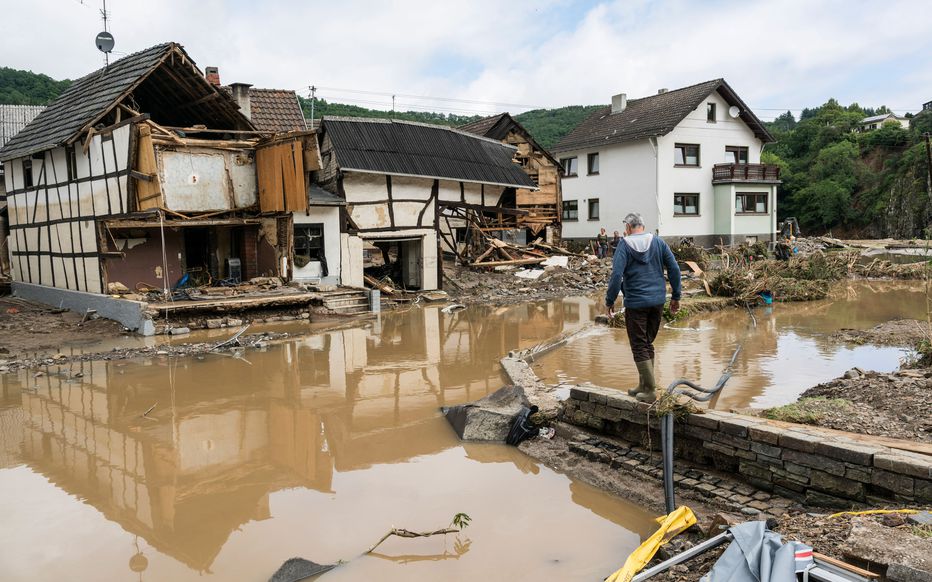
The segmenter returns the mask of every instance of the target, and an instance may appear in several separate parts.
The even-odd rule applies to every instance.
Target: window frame
[[[595,152],[587,154],[587,175],[597,175],[600,173],[599,170],[600,159],[599,152]],[[595,169],[593,172],[593,161],[595,161]]]
[[[564,173],[564,177],[578,177],[578,156],[573,156],[571,157],[561,158],[560,163],[563,168]],[[576,170],[571,173],[567,165],[568,161],[573,163],[569,165],[575,165]]]
[[[700,209],[700,193],[696,192],[678,192],[674,194],[674,201],[673,205],[674,213],[674,217],[696,217],[701,216]],[[677,206],[678,206],[676,201],[677,197],[684,197],[686,196],[691,196],[695,197],[695,212],[693,213],[685,212],[686,204],[678,205],[683,208],[683,212],[678,211]]]
[[[717,104],[713,102],[706,102],[707,108],[706,112],[707,118],[707,123],[717,123]]]
[[[33,170],[33,161],[31,157],[25,157],[22,161],[21,168],[23,189],[28,190],[33,189],[35,185]]]
[[[725,162],[729,163],[741,165],[747,165],[749,162],[749,146],[725,146],[726,159],[729,153],[735,153],[735,161],[731,162]],[[740,155],[743,151],[745,159],[745,162],[740,161]]]
[[[693,168],[697,168],[701,167],[701,149],[700,144],[686,143],[675,143],[674,150],[675,148],[674,159],[674,167]],[[687,153],[689,149],[695,147],[695,153],[696,163],[694,164],[686,163],[688,158]],[[683,150],[683,163],[676,163],[676,151],[681,149]]]
[[[578,200],[563,200],[561,210],[561,221],[566,222],[578,221]],[[575,213],[575,216],[570,217],[568,215],[569,211]],[[571,203],[573,206],[571,209],[569,206]]]
[[[309,233],[306,235],[308,243],[308,251],[314,248],[318,248],[318,259],[310,258],[311,261],[325,262],[326,258],[325,237],[325,228],[323,223],[293,223],[293,235],[294,239],[293,246],[293,256],[299,255],[298,250],[299,230],[304,230],[319,229],[319,238],[320,242],[318,247],[314,247],[310,244],[313,239],[313,235]]]
[[[764,216],[770,214],[770,209],[769,192],[736,192],[735,197],[735,215],[749,215]],[[737,201],[739,198],[746,199],[749,197],[755,197],[753,198],[763,197],[765,208],[763,212],[757,211],[737,210]],[[746,208],[744,202],[742,202],[742,208]],[[753,205],[756,209],[756,204]]]
[[[587,216],[589,221],[600,220],[600,198],[589,198],[587,201]],[[596,212],[594,216],[592,212],[593,206],[594,202],[596,207]]]

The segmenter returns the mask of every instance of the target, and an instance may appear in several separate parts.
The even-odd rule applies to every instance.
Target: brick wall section
[[[702,414],[689,414],[675,425],[675,454],[679,458],[732,473],[760,489],[815,505],[834,507],[848,507],[854,502],[882,506],[892,504],[926,504],[932,502],[932,457],[864,443],[816,431],[800,424],[786,430],[758,418],[717,411],[708,411]],[[658,418],[648,418],[648,406],[614,389],[595,387],[577,387],[571,389],[570,397],[564,404],[562,415],[564,421],[646,445],[649,437],[651,446],[656,449],[660,447]]]

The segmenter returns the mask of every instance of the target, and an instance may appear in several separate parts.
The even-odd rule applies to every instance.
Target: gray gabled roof
[[[523,188],[536,189],[535,185],[524,171],[512,161],[515,149],[496,140],[481,137],[465,132],[446,127],[405,121],[365,118],[323,117],[320,132],[330,136],[337,163],[342,170],[437,178]]]
[[[626,108],[622,112],[611,114],[611,105],[597,110],[560,140],[551,150],[556,153],[601,146],[664,135],[670,132],[716,90],[731,105],[737,106],[740,111],[739,116],[764,144],[775,141],[763,124],[723,79],[715,79],[694,85],[642,98],[628,100]]]
[[[153,109],[162,114],[174,116],[178,125],[192,125],[196,123],[208,123],[223,129],[252,129],[250,122],[239,113],[237,106],[230,96],[209,84],[180,45],[170,42],[157,45],[125,57],[74,82],[55,100],[0,150],[0,160],[7,160],[28,155],[65,144],[101,118],[132,92],[137,91],[135,98],[144,113],[151,113],[156,121],[158,116]],[[163,65],[171,67],[172,73],[158,76],[147,90],[140,90],[140,85]]]
[[[538,143],[526,128],[507,112],[499,113],[458,127],[459,130],[502,141],[506,138],[509,132],[515,132],[523,135],[530,145],[545,156],[562,171],[562,167],[556,159],[544,148]]]

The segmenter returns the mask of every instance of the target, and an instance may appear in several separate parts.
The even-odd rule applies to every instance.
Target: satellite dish
[[[110,53],[114,47],[115,41],[111,33],[105,31],[100,33],[96,36],[95,43],[98,50],[104,53]]]
[[[730,117],[735,118],[739,117],[739,116],[741,112],[739,107],[737,106],[731,106],[728,111],[728,113]]]

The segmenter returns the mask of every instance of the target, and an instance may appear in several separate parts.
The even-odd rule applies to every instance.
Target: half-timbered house
[[[542,237],[549,243],[556,244],[560,241],[562,199],[561,178],[563,170],[558,160],[554,157],[533,138],[529,131],[509,114],[507,112],[484,118],[459,127],[460,130],[501,141],[515,147],[514,160],[528,175],[537,186],[537,189],[518,188],[515,192],[515,207],[528,213],[517,217],[518,226],[527,230],[525,234],[528,241],[537,237]]]
[[[180,45],[165,43],[125,57],[74,82],[67,90],[0,150],[0,160],[4,164],[11,233],[10,242],[14,288],[24,295],[40,286],[42,300],[60,299],[67,306],[76,300],[66,292],[105,293],[118,282],[131,289],[170,289],[186,277],[200,282],[262,275],[291,276],[292,212],[307,209],[306,172],[317,169],[316,141],[309,131],[278,133],[261,130],[242,113],[231,93],[209,82]]]
[[[407,289],[433,290],[442,286],[442,253],[457,253],[472,229],[482,227],[476,216],[496,217],[496,224],[489,228],[487,234],[517,228],[514,219],[525,214],[512,206],[516,189],[536,189],[536,185],[513,159],[516,149],[497,140],[446,127],[403,121],[379,119],[324,117],[318,131],[322,168],[314,174],[315,182],[325,191],[337,196],[346,206],[327,207],[331,220],[320,214],[326,241],[328,230],[339,229],[339,266],[343,285],[362,287],[368,274],[378,280],[387,275],[397,285]],[[323,207],[312,207],[309,212],[313,215]],[[340,222],[334,224],[332,218],[337,216]]]

